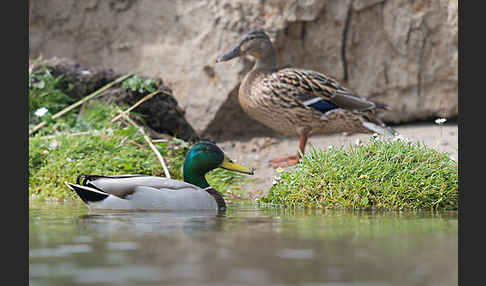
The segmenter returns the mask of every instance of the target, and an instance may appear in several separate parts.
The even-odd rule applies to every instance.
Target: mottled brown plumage
[[[385,104],[360,97],[344,87],[336,80],[316,71],[293,68],[286,68],[280,69],[276,68],[275,50],[268,36],[262,31],[254,31],[245,35],[243,39],[229,52],[217,60],[226,61],[239,56],[248,55],[253,56],[256,60],[255,66],[245,77],[240,86],[238,98],[242,109],[252,117],[267,126],[283,134],[301,137],[301,152],[303,153],[308,136],[316,134],[328,134],[341,132],[358,133],[377,133],[389,135],[393,135],[394,131],[376,118],[375,109],[388,109]],[[285,157],[283,160],[277,160],[275,166],[279,166],[278,162],[283,161],[285,165],[289,165]],[[294,156],[290,159],[294,161]]]

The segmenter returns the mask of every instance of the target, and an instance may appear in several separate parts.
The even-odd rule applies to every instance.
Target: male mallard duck
[[[252,175],[253,171],[234,162],[225,155],[222,150],[213,143],[202,142],[193,146],[189,151],[185,159],[183,169],[184,181],[152,176],[138,175],[105,176],[91,175],[82,175],[78,176],[76,184],[66,182],[69,188],[75,191],[79,196],[90,208],[99,209],[143,209],[176,210],[212,209],[225,210],[226,206],[223,197],[209,185],[205,178],[205,174],[218,167]]]
[[[256,59],[254,67],[244,78],[240,85],[238,99],[243,110],[253,118],[278,132],[292,136],[300,136],[300,151],[297,156],[292,156],[271,160],[274,167],[293,165],[297,163],[300,157],[304,152],[308,137],[314,134],[325,134],[341,132],[360,133],[375,133],[393,135],[394,131],[385,125],[374,116],[375,109],[388,109],[384,103],[373,101],[357,96],[351,91],[341,86],[336,80],[315,71],[292,68],[277,69],[276,64],[276,53],[271,41],[265,32],[258,30],[247,33],[243,38],[232,50],[217,59],[217,62],[227,61],[240,56],[249,55]]]

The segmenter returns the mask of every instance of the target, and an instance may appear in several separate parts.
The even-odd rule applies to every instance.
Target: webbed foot
[[[299,157],[294,155],[293,156],[283,157],[277,158],[270,161],[270,163],[273,168],[277,168],[281,167],[281,168],[298,164],[299,160]]]

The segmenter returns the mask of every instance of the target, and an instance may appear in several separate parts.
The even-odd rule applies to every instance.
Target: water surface
[[[458,285],[458,223],[457,212],[382,212],[264,209],[241,205],[231,205],[223,215],[213,212],[92,212],[80,203],[53,203],[29,201],[29,285],[258,285],[324,285],[328,286],[365,285]]]

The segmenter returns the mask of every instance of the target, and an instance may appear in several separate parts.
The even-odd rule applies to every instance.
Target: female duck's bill
[[[189,150],[184,163],[184,181],[152,176],[140,175],[121,175],[115,176],[79,175],[76,184],[66,182],[67,186],[78,194],[81,199],[91,208],[95,209],[142,210],[211,210],[225,211],[226,205],[223,196],[209,185],[205,178],[206,173],[218,167],[230,170],[252,175],[254,171],[232,161],[214,143],[202,142],[195,145]]]
[[[218,57],[216,61],[217,63],[227,61],[240,56],[240,49],[239,45],[238,45],[230,51],[222,56]]]

